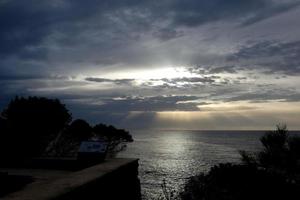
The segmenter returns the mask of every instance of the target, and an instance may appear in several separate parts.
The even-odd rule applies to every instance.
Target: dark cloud
[[[118,84],[130,84],[136,79],[112,79],[100,78],[88,77],[84,79],[87,81],[96,82],[100,83],[107,82]]]
[[[147,128],[155,125],[156,121],[156,111],[199,111],[198,105],[205,105],[205,102],[199,103],[189,102],[191,101],[200,99],[199,97],[193,96],[158,96],[146,97],[138,96],[140,97],[128,96],[115,97],[109,96],[98,96],[91,97],[77,96],[70,96],[63,100],[63,101],[76,117],[86,119],[93,123],[104,123],[117,125],[121,127],[140,128]]]
[[[253,15],[243,22],[242,25],[245,26],[253,24],[260,21],[271,17],[295,8],[295,7],[299,6],[299,2],[297,1],[293,2],[292,2],[280,4],[278,6],[278,2],[277,4],[271,4],[271,5],[267,2],[265,10],[261,8],[258,9],[262,9],[260,11],[256,11],[256,14]]]
[[[262,41],[264,42],[259,42],[249,46],[245,46],[240,48],[238,52],[234,54],[229,57],[229,61],[234,61],[240,63],[240,65],[247,69],[265,69],[267,73],[271,73],[278,72],[290,75],[295,75],[300,73],[300,41],[290,42],[282,43],[284,42],[268,41]]]
[[[69,76],[65,76],[55,75],[51,76],[47,75],[40,75],[30,74],[26,73],[28,74],[12,75],[0,75],[0,81],[6,81],[10,82],[19,81],[33,81],[37,80],[46,81],[53,80],[51,81],[60,80],[65,81],[71,79],[75,78],[76,77]]]
[[[183,32],[176,29],[182,26],[192,27],[214,21],[223,20],[234,20],[250,23],[258,21],[288,10],[298,5],[300,2],[276,3],[266,0],[241,1],[237,0],[208,0],[200,1],[196,0],[186,1],[177,0],[173,1],[167,0],[158,3],[154,1],[146,1],[128,0],[124,1],[92,0],[88,1],[72,0],[62,0],[44,1],[30,0],[26,1],[11,0],[0,3],[0,41],[1,45],[0,50],[0,55],[6,55],[17,54],[21,56],[34,59],[47,57],[47,51],[52,51],[47,46],[46,39],[55,39],[61,47],[72,45],[87,41],[89,45],[101,45],[103,49],[110,49],[116,47],[113,45],[121,46],[128,41],[135,40],[145,33],[152,32],[154,36],[162,40],[167,40],[181,36]],[[90,39],[84,38],[88,35]],[[104,39],[99,41],[99,37]],[[107,44],[108,39],[111,44]]]
[[[214,21],[228,19],[233,19],[239,16],[243,16],[242,20],[248,19],[250,14],[254,15],[261,12],[267,8],[270,2],[263,0],[245,1],[247,2],[236,0],[221,0],[209,1],[211,0],[197,1],[193,1],[186,2],[180,1],[176,1],[170,6],[173,8],[174,22],[172,23],[187,26],[195,26],[209,22]]]
[[[170,28],[163,28],[153,32],[153,36],[160,39],[160,40],[165,41],[179,37],[183,36],[185,34],[181,31],[178,31],[174,29]]]
[[[55,8],[44,1],[37,2],[33,0],[25,1],[14,1],[12,0],[3,2],[0,6],[0,22],[1,26],[0,30],[0,40],[1,44],[0,51],[1,54],[15,54],[27,48],[33,48],[41,43],[46,35],[48,35],[51,30],[51,25],[56,22],[63,19],[65,17],[58,17],[62,15],[62,10]]]
[[[235,21],[244,25],[250,25],[257,22],[268,18],[277,14],[285,12],[299,5],[299,1],[293,2],[279,2],[264,0],[241,1],[239,0],[205,0],[199,1],[195,0],[189,1],[183,1],[177,0],[168,2],[172,2],[167,5],[167,13],[169,10],[169,16],[172,16],[172,21],[174,26],[178,25],[192,27],[204,24],[210,22],[222,20],[231,20]]]
[[[208,71],[208,73],[216,74],[217,73],[233,73],[231,74],[237,73],[237,67],[235,66],[222,66],[224,67],[220,67],[210,68]]]
[[[56,39],[64,38],[64,42],[60,41],[60,48],[74,41],[79,36],[84,32],[92,29],[95,31],[104,28],[107,19],[104,19],[104,15],[111,12],[112,15],[115,9],[126,9],[126,7],[135,6],[137,1],[122,2],[101,0],[93,0],[86,2],[78,0],[64,0],[44,1],[30,0],[26,1],[8,0],[10,1],[5,1],[0,4],[0,41],[1,45],[0,50],[0,55],[20,55],[24,57],[29,57],[36,58],[46,54],[46,51],[50,51],[45,40],[52,35],[61,35]],[[42,48],[42,46],[46,46],[46,48]]]
[[[102,111],[122,112],[129,111],[195,111],[199,110],[197,106],[200,103],[189,103],[191,102],[183,103],[186,101],[196,100],[200,97],[192,96],[156,96],[152,97],[131,97],[119,98],[121,99],[116,98],[108,100],[104,100],[102,105],[98,105],[98,109]]]
[[[39,79],[46,78],[42,76],[30,75],[0,75],[0,81],[10,81],[25,80],[30,80]]]
[[[176,83],[180,82],[195,83],[203,83],[203,84],[207,83],[211,83],[215,82],[216,77],[217,78],[221,78],[216,76],[215,76],[212,76],[208,77],[186,77],[180,78],[166,79],[162,79],[163,81],[176,84]]]
[[[171,84],[173,86],[181,86],[185,84],[211,84],[216,82],[216,79],[220,79],[222,77],[218,76],[210,75],[212,76],[194,77],[189,77],[171,78],[153,79],[149,79],[151,80],[147,83],[144,84],[146,85],[153,86],[153,82],[160,81],[164,82],[164,84],[169,85]]]
[[[154,120],[156,111],[198,111],[199,100],[234,101],[242,100],[257,101],[279,100],[290,101],[299,101],[299,94],[294,90],[289,90],[272,85],[260,87],[256,82],[249,93],[250,86],[245,82],[255,78],[258,82],[260,74],[238,74],[244,70],[263,70],[268,74],[276,73],[282,82],[287,78],[281,75],[300,75],[300,41],[289,41],[283,36],[277,40],[267,34],[268,41],[252,36],[252,32],[261,32],[256,26],[280,14],[287,13],[299,5],[299,1],[259,0],[244,1],[238,0],[192,0],[188,1],[176,0],[155,1],[151,0],[91,0],[87,1],[77,0],[53,0],[49,1],[33,0],[0,0],[0,108],[15,95],[36,95],[62,99],[70,105],[70,109],[78,116],[92,120],[97,118],[107,123],[122,122],[132,111],[140,113],[136,119],[144,119],[149,122]],[[190,78],[180,74],[176,78],[167,78],[170,74],[165,74],[165,78],[142,80],[132,75],[121,78],[114,74],[123,73],[131,74],[125,70],[136,68],[148,70],[160,66],[188,66],[198,64],[199,66],[186,68],[192,74]],[[231,77],[221,77],[221,73],[235,74]],[[109,72],[112,78],[97,78],[100,74],[104,77]],[[247,31],[247,37],[239,35],[241,30]],[[102,88],[100,83],[110,83],[108,87]],[[279,28],[270,24],[275,31]],[[244,43],[252,38],[252,43]],[[236,50],[237,43],[242,46]],[[203,100],[197,95],[204,95]]]
[[[175,94],[182,93],[186,94],[193,93],[196,91],[212,86],[212,87],[230,84],[231,80],[214,75],[209,75],[211,76],[191,77],[169,78],[154,79],[150,79],[138,85],[136,85],[136,87],[140,87],[145,89],[149,89],[153,91],[154,93],[157,92],[161,92],[164,94]]]
[[[232,97],[223,99],[226,101],[243,101],[260,102],[275,101],[297,102],[300,101],[300,93],[294,90],[289,89],[277,88],[265,88],[265,86],[262,87],[264,88],[260,87],[262,89],[255,91],[241,94],[237,94]]]

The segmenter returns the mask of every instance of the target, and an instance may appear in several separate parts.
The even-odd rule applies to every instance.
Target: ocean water
[[[141,182],[142,194],[143,199],[157,199],[162,193],[161,185],[164,179],[169,190],[180,191],[188,178],[202,172],[207,172],[211,166],[219,163],[234,162],[240,162],[239,150],[256,151],[262,148],[259,139],[264,133],[263,131],[131,131],[135,141],[127,146],[127,150],[119,154],[119,157],[126,157],[139,158],[139,177]]]

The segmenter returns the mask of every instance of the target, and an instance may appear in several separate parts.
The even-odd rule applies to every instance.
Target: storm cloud
[[[17,95],[25,96],[38,95],[60,99],[68,104],[77,117],[87,117],[92,121],[101,120],[111,123],[122,124],[134,112],[146,121],[153,122],[157,112],[201,112],[201,106],[217,103],[240,102],[252,103],[274,101],[299,102],[300,44],[300,30],[299,25],[300,9],[298,0],[253,0],[249,1],[231,0],[194,0],[184,1],[178,0],[146,1],[130,0],[91,0],[87,1],[77,0],[0,0],[0,108],[3,109],[10,99]],[[127,120],[126,124],[133,124]]]
[[[19,62],[26,60],[35,60],[40,61],[48,67],[59,62],[70,65],[79,62],[83,64],[95,63],[105,65],[116,64],[120,62],[134,63],[149,62],[146,55],[154,52],[149,52],[145,49],[141,49],[140,43],[147,37],[157,38],[162,41],[185,36],[185,27],[191,28],[218,21],[231,21],[238,24],[252,24],[294,8],[299,5],[299,1],[274,1],[262,0],[246,1],[228,0],[201,1],[193,0],[184,2],[179,0],[173,1],[166,0],[159,3],[152,1],[137,1],[133,0],[121,1],[92,0],[87,2],[76,0],[37,1],[33,0],[25,1],[9,0],[0,2],[0,22],[1,26],[0,37],[0,54],[3,59],[14,55]],[[136,54],[136,58],[129,58],[131,54]]]
[[[249,69],[257,67],[255,68],[265,69],[267,73],[274,73],[278,72],[283,73],[290,75],[294,75],[299,74],[300,70],[300,41],[289,42],[283,43],[284,42],[268,41],[263,41],[249,46],[245,46],[241,48],[238,52],[230,56],[229,59],[235,61],[242,63],[240,64],[245,66],[245,63]]]
[[[135,80],[133,79],[114,79],[98,78],[88,77],[84,79],[87,81],[96,82],[100,83],[107,82],[118,84],[129,84],[133,81]]]

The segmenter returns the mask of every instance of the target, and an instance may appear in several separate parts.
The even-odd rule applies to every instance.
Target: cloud
[[[266,73],[281,73],[290,75],[294,75],[299,74],[300,70],[300,41],[288,42],[264,41],[262,42],[258,42],[249,46],[244,46],[240,48],[237,52],[229,56],[228,61],[234,61],[238,63],[245,69],[249,69],[253,68],[259,69],[266,70]]]
[[[185,77],[181,78],[165,79],[161,79],[164,81],[169,83],[173,83],[175,84],[179,82],[196,83],[203,83],[201,84],[209,83],[213,83],[216,81],[214,80],[221,77],[214,76],[210,76],[210,77],[205,76],[203,77]]]
[[[153,36],[160,39],[161,41],[165,41],[179,37],[183,36],[184,35],[183,31],[178,31],[174,29],[170,28],[162,28],[158,30],[153,32]]]
[[[208,69],[208,73],[216,74],[221,73],[230,73],[234,74],[237,73],[237,69],[236,68],[238,67],[234,66],[230,65],[232,66],[226,66],[211,68]]]
[[[280,3],[279,3],[280,1],[277,2],[273,0],[274,4],[270,3],[272,4],[265,7],[267,8],[260,10],[262,11],[258,12],[254,15],[253,15],[243,22],[243,26],[247,26],[255,23],[260,21],[274,16],[285,12],[295,8],[295,7],[299,6],[299,1],[291,1]]]
[[[114,83],[119,85],[120,84],[130,84],[136,79],[114,79],[98,78],[88,77],[84,79],[87,81],[96,82],[100,83],[107,82]]]
[[[104,103],[98,106],[97,105],[97,109],[104,111],[118,112],[141,111],[152,111],[150,112],[159,111],[194,111],[199,110],[197,106],[199,104],[194,102],[188,103],[182,103],[182,101],[187,101],[199,99],[198,97],[194,96],[154,96],[152,97],[129,97],[117,98],[107,99],[102,102]]]
[[[247,101],[255,103],[256,102],[267,102],[274,101],[283,102],[281,101],[290,102],[299,102],[300,100],[300,92],[295,89],[290,89],[279,87],[275,85],[261,85],[263,86],[258,85],[257,88],[250,92],[241,92],[234,94],[230,97],[222,99],[227,102],[242,101]]]
[[[293,2],[289,1],[281,2],[277,1],[261,0],[244,1],[234,0],[209,0],[199,1],[195,0],[189,1],[183,1],[177,0],[175,1],[168,1],[172,3],[170,3],[165,7],[169,7],[165,10],[171,18],[173,26],[181,26],[194,27],[211,22],[222,21],[234,21],[241,24],[245,26],[255,23],[273,16],[287,11],[294,8],[299,5],[299,1],[295,1]]]
[[[38,59],[47,60],[50,54],[60,49],[65,50],[74,46],[81,49],[73,49],[72,55],[76,58],[76,51],[82,52],[88,50],[84,47],[88,45],[91,50],[104,49],[97,58],[91,55],[89,58],[96,62],[107,63],[114,62],[106,55],[115,53],[124,54],[124,52],[119,50],[143,38],[149,33],[156,38],[164,41],[183,36],[185,31],[182,27],[194,27],[211,22],[218,21],[240,21],[244,23],[251,23],[259,21],[279,13],[285,12],[297,6],[300,2],[277,2],[265,0],[242,1],[236,0],[207,0],[201,1],[193,0],[184,2],[179,0],[172,1],[166,0],[159,3],[152,1],[142,1],[131,0],[121,1],[93,0],[86,2],[78,0],[70,0],[38,1],[32,0],[25,1],[12,0],[3,2],[0,6],[0,41],[1,45],[0,50],[0,55],[4,56],[15,55],[24,59]]]
[[[77,118],[84,118],[93,123],[99,123],[99,122],[111,124],[116,124],[122,127],[146,128],[155,126],[157,122],[156,120],[157,112],[164,111],[191,111],[189,112],[199,111],[198,105],[204,105],[207,103],[192,102],[200,98],[196,96],[153,96],[149,97],[145,96],[97,96],[92,96],[94,97],[86,96],[70,96],[63,101]]]
[[[58,98],[70,103],[76,115],[84,114],[86,117],[106,119],[110,122],[123,120],[129,116],[131,112],[149,113],[142,116],[150,120],[154,119],[157,111],[198,111],[197,105],[209,101],[236,101],[240,100],[259,101],[299,101],[297,85],[299,81],[295,80],[300,73],[300,38],[297,29],[299,23],[295,20],[300,17],[299,1],[259,0],[246,1],[236,0],[192,0],[188,1],[174,0],[152,1],[126,0],[122,1],[112,0],[57,0],[47,1],[29,0],[25,1],[13,0],[0,1],[0,107],[15,95],[36,95]],[[162,72],[157,79],[148,73],[143,77],[130,72],[150,71],[155,68],[159,74],[161,72],[156,69],[180,66],[186,69],[185,75],[178,72],[176,76]],[[291,27],[293,31],[286,31]]]

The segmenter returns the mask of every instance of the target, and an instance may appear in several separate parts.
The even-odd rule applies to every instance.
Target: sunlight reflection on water
[[[212,131],[136,131],[132,133],[136,142],[129,145],[126,151],[121,153],[119,157],[129,157],[140,158],[139,174],[142,188],[142,192],[144,199],[157,199],[161,192],[161,184],[164,179],[169,187],[177,191],[181,189],[188,177],[207,171],[210,167],[218,163],[231,162],[239,162],[240,157],[237,150],[249,150],[253,151],[258,149],[259,145],[259,138],[263,132],[252,132],[248,131],[238,132]]]

